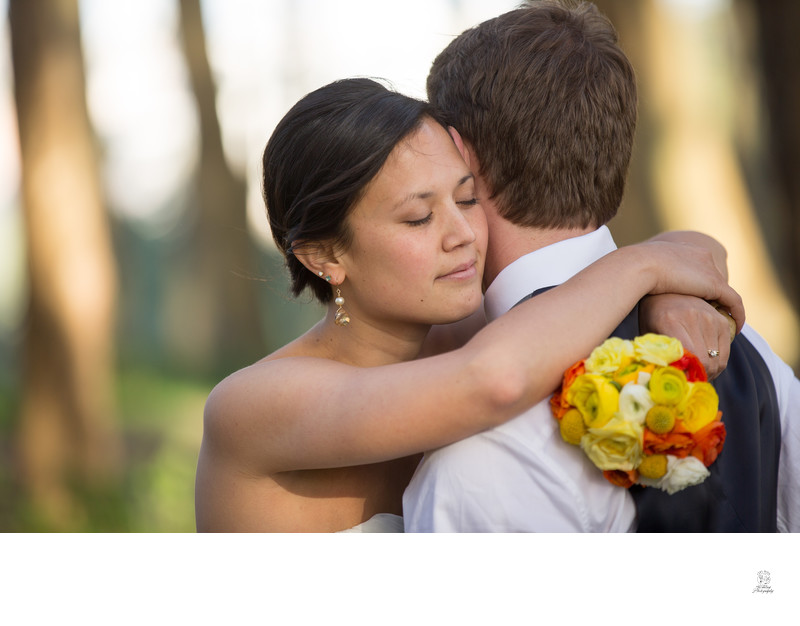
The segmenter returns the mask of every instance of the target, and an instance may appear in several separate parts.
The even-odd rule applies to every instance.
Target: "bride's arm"
[[[505,421],[547,397],[557,385],[564,369],[585,355],[611,332],[645,293],[676,292],[722,301],[738,319],[744,319],[741,301],[715,268],[709,253],[694,246],[652,242],[621,249],[604,257],[559,287],[521,305],[485,327],[462,348],[440,356],[380,367],[358,368],[322,358],[288,358],[258,363],[224,380],[212,393],[206,405],[205,435],[214,445],[261,472],[360,465],[404,456],[450,443]]]
[[[715,264],[717,268],[727,281],[729,278],[727,264],[727,251],[721,243],[709,235],[695,231],[681,230],[683,231],[667,231],[657,234],[647,241],[661,241],[679,243],[686,243],[702,247],[710,251]]]
[[[448,324],[436,325],[432,327],[425,339],[419,355],[420,358],[433,356],[457,349],[463,346],[478,332],[487,325],[483,307],[479,307],[473,314],[462,320]]]
[[[653,332],[678,338],[686,349],[698,355],[712,379],[725,369],[729,353],[729,342],[725,340],[730,332],[730,318],[726,315],[721,316],[713,306],[699,298],[677,294],[661,294],[644,298],[639,309],[642,332]],[[471,338],[486,324],[484,313],[481,309],[470,317],[451,324],[434,326],[426,338],[420,356],[425,357],[439,354],[462,347]],[[716,239],[696,231],[666,231],[653,237],[648,241],[662,241],[693,244],[708,249],[711,253],[716,266],[724,277],[728,280],[727,251]],[[706,349],[719,345],[720,354],[718,358],[712,359],[707,356]]]

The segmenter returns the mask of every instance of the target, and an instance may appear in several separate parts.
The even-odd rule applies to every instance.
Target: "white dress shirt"
[[[779,532],[800,532],[800,382],[794,374],[793,370],[774,353],[764,339],[749,326],[745,324],[742,333],[756,348],[764,360],[772,376],[780,411],[781,433],[781,446],[779,462],[777,498],[777,527]]]
[[[635,527],[635,506],[627,490],[610,484],[579,448],[563,442],[547,401],[543,401],[520,416],[500,426],[426,454],[404,495],[404,516],[406,532],[626,532]],[[560,284],[588,265],[616,248],[608,228],[602,227],[592,233],[553,244],[524,256],[502,270],[486,292],[485,308],[489,322],[511,309],[517,302],[537,289]]]
[[[432,452],[426,453],[404,495],[403,503],[406,532],[622,532],[635,530],[635,505],[627,490],[611,485],[577,447],[564,443],[546,400],[505,424]],[[562,283],[588,265],[616,248],[609,230],[604,226],[592,233],[562,241],[525,255],[504,269],[487,290],[484,304],[488,322],[496,319],[533,291]],[[800,532],[800,383],[793,372],[752,328],[746,325],[742,333],[758,350],[772,374],[779,404],[782,440],[778,484],[778,531]]]

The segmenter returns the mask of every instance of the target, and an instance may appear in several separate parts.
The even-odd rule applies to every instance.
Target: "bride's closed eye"
[[[473,197],[473,198],[467,200],[457,201],[456,203],[461,206],[466,206],[466,207],[478,205],[478,201],[477,198]]]
[[[426,217],[420,219],[414,220],[407,220],[406,223],[411,226],[421,226],[430,222],[434,212],[430,212]]]

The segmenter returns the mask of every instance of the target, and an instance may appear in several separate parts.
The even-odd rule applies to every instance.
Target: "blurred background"
[[[193,485],[205,397],[216,382],[303,332],[322,314],[307,296],[294,302],[266,227],[259,183],[260,152],[277,120],[303,94],[334,79],[355,75],[387,78],[399,91],[424,98],[424,79],[434,55],[463,29],[517,6],[514,0],[406,0],[402,5],[359,0],[0,0],[4,20],[0,35],[0,531],[193,532]],[[640,123],[626,198],[611,228],[620,244],[635,242],[664,229],[692,228],[714,235],[728,248],[731,283],[744,295],[749,321],[796,370],[798,363],[798,221],[800,211],[800,3],[788,0],[604,0],[595,3],[614,21],[640,81]]]

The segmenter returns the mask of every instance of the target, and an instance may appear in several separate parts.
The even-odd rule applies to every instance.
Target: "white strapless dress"
[[[344,533],[389,533],[404,532],[404,525],[402,517],[394,514],[384,513],[380,513],[375,515],[366,521],[347,530],[338,531]]]

